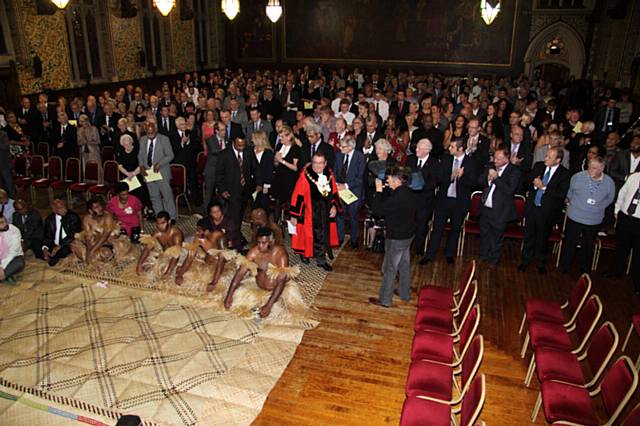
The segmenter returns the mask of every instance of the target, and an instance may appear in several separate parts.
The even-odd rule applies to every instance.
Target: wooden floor
[[[383,256],[345,248],[334,265],[334,272],[328,275],[323,289],[316,300],[321,322],[318,328],[306,333],[291,363],[272,392],[255,424],[262,425],[343,425],[398,424],[404,397],[404,388],[409,361],[415,311],[415,293],[411,304],[405,304],[395,297],[393,309],[386,309],[369,305],[366,299],[377,294],[381,277],[379,271]],[[537,396],[538,382],[533,379],[531,390],[523,385],[528,360],[520,359],[521,337],[517,334],[524,300],[529,297],[541,297],[563,301],[579,273],[560,275],[552,269],[542,277],[533,267],[525,274],[516,270],[519,260],[519,243],[507,242],[500,268],[494,271],[479,270],[479,301],[482,315],[480,331],[485,337],[485,355],[481,370],[487,376],[487,398],[481,418],[489,424],[512,425],[529,424],[531,411]],[[630,281],[604,279],[598,271],[592,274],[594,290],[604,303],[604,318],[613,322],[621,335],[621,345],[628,328],[632,311],[640,310],[638,297],[633,295]],[[413,286],[419,282],[451,285],[464,267],[464,259],[451,266],[440,258],[429,266],[413,265]],[[472,236],[465,252],[465,260],[477,255],[477,243]],[[640,342],[634,338],[630,351],[633,361],[640,348]],[[600,269],[606,270],[611,256],[603,253]],[[535,424],[545,424],[542,412]],[[631,403],[639,401],[637,394]]]

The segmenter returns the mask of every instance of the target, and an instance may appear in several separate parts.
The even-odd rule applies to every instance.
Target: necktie
[[[311,157],[313,157],[314,153],[315,155],[316,148],[315,144],[312,144],[311,147]]]
[[[259,122],[255,122],[254,125],[254,130],[257,131],[259,130]]]
[[[151,139],[149,142],[149,147],[147,157],[147,161],[148,167],[151,167],[152,165],[153,157],[154,143],[154,139]]]
[[[232,116],[235,120],[237,113],[237,111],[233,111],[232,114]]]
[[[240,183],[243,188],[245,184],[245,179],[243,171],[243,160],[242,156],[240,152],[238,152],[238,163],[240,171]]]
[[[379,101],[376,101],[376,113],[379,113]]]
[[[61,136],[64,136],[64,131],[65,133],[66,126],[62,126],[61,129]]]
[[[453,180],[452,180],[449,186],[447,194],[448,197],[456,198],[457,194],[457,190],[456,185],[457,178]],[[456,172],[459,168],[460,167],[460,163],[459,159],[455,158],[453,164],[452,174]]]
[[[399,109],[398,109],[401,114],[403,107],[403,102],[399,102],[398,107],[399,105]]]
[[[635,193],[631,203],[627,209],[627,215],[632,216],[635,214],[637,207],[640,202],[640,186],[639,184],[638,188]]]
[[[544,193],[541,189],[537,189],[535,197],[534,202],[536,206],[541,206],[541,203],[542,197]],[[550,178],[550,173],[551,169],[547,168],[542,180],[543,185],[545,188]]]
[[[347,178],[348,167],[349,157],[350,156],[346,155],[345,158],[344,162],[342,166],[342,176],[344,181],[346,182]]]
[[[218,137],[218,141],[220,149],[224,149],[224,143],[222,139],[223,138]]]
[[[227,126],[227,138],[230,139],[230,134],[231,126],[229,123]]]
[[[371,132],[369,135],[368,133],[368,138],[369,142],[373,142],[373,135]]]
[[[420,170],[422,167],[422,159],[419,159],[418,161],[417,168]]]
[[[4,215],[5,205],[6,204],[2,204],[0,208],[0,216],[3,216]]]
[[[105,116],[105,123],[108,129],[109,125],[109,116],[107,116],[109,115]]]
[[[607,108],[607,111],[604,124],[603,127],[602,131],[606,131],[611,121],[610,117],[611,111],[611,109]]]
[[[166,118],[164,118],[164,126],[165,130],[168,130],[169,128],[168,119]]]

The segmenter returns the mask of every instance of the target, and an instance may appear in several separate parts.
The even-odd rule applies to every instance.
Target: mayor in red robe
[[[317,152],[312,158],[311,164],[304,167],[298,179],[292,194],[290,211],[292,224],[296,226],[296,234],[292,236],[292,250],[300,255],[304,263],[309,263],[309,258],[315,257],[318,266],[328,271],[333,270],[327,262],[326,257],[332,247],[338,247],[339,243],[336,222],[337,213],[342,209],[334,176],[327,164],[326,158],[322,152]]]

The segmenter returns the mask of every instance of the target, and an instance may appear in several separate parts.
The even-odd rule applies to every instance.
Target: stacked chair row
[[[458,290],[437,286],[425,286],[419,291],[418,306],[414,327],[415,332],[411,354],[411,362],[406,387],[406,397],[403,407],[400,424],[404,426],[431,425],[475,425],[483,408],[486,392],[485,375],[478,375],[484,352],[483,336],[477,334],[480,318],[480,309],[476,302],[478,287],[475,277],[476,261],[472,261],[461,278]]]
[[[614,325],[607,321],[597,328],[603,312],[602,303],[597,295],[591,293],[592,284],[589,275],[583,274],[572,289],[568,299],[564,304],[538,299],[527,299],[520,329],[521,335],[526,323],[527,329],[521,354],[524,359],[529,347],[533,350],[525,382],[528,388],[535,373],[540,383],[540,392],[531,417],[534,422],[542,406],[547,423],[560,424],[583,425],[618,424],[618,420],[632,396],[638,384],[638,373],[628,357],[622,356],[609,366],[618,347],[619,335]],[[592,399],[601,393],[602,404],[608,417],[607,422],[601,423]],[[582,371],[591,371],[590,380]]]

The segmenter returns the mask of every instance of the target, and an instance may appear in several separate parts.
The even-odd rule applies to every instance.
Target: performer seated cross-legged
[[[225,308],[229,309],[233,302],[234,294],[247,274],[255,276],[257,286],[264,290],[272,291],[268,301],[260,308],[259,313],[262,318],[266,317],[270,314],[273,307],[280,297],[287,282],[300,271],[296,268],[290,268],[287,251],[283,246],[274,244],[274,234],[270,228],[260,227],[257,234],[257,245],[249,250],[246,257],[240,256],[236,257],[238,268],[230,284],[224,303]]]
[[[252,237],[250,243],[250,247],[255,247],[257,243],[257,237],[258,229],[262,227],[266,227],[271,229],[274,234],[274,243],[277,245],[282,245],[283,239],[283,234],[282,230],[269,216],[263,208],[254,208],[251,213],[251,217]]]
[[[141,237],[140,241],[144,248],[137,264],[136,271],[137,275],[142,275],[143,272],[148,272],[155,262],[145,262],[150,258],[152,254],[156,257],[162,255],[170,258],[166,270],[161,272],[161,278],[167,278],[174,270],[179,260],[182,251],[183,233],[176,227],[172,225],[169,213],[165,211],[161,211],[156,215],[155,226],[155,232],[151,235],[145,235]]]
[[[87,214],[82,217],[81,226],[81,230],[71,244],[71,249],[78,259],[88,264],[96,260],[104,262],[114,258],[117,260],[124,260],[124,256],[128,255],[132,249],[131,245],[126,238],[120,238],[121,234],[119,225],[115,220],[112,215],[105,210],[100,200],[96,199],[92,199],[87,202]]]
[[[213,273],[211,280],[207,286],[207,292],[213,291],[223,272],[227,261],[233,259],[236,254],[233,250],[227,249],[228,243],[225,233],[221,231],[211,231],[206,228],[205,219],[201,219],[196,226],[194,242],[190,244],[184,243],[183,247],[187,249],[187,256],[181,266],[177,268],[175,281],[177,285],[181,285],[184,281],[184,275],[193,267],[193,262],[203,254],[202,259]]]

